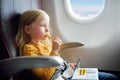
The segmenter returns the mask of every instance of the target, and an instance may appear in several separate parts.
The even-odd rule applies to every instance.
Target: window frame
[[[106,0],[104,0],[103,6],[101,10],[96,16],[92,17],[85,18],[79,17],[75,14],[71,7],[72,7],[70,4],[70,0],[64,0],[64,5],[65,11],[69,18],[78,23],[84,24],[91,23],[92,23],[98,20],[98,19],[102,14],[106,6]]]

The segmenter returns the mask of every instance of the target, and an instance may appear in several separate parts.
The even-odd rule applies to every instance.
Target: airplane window
[[[68,14],[72,19],[78,22],[86,22],[84,23],[94,21],[102,12],[104,8],[105,0],[64,0],[65,2],[65,7]]]

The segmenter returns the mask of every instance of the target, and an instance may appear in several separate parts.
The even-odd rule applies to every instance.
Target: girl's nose
[[[49,28],[47,26],[45,29],[45,32],[49,32]]]

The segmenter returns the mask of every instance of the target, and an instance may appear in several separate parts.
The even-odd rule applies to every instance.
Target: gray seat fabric
[[[8,58],[16,57],[19,53],[18,54],[18,49],[15,41],[15,37],[17,32],[17,28],[20,15],[25,11],[27,10],[34,9],[41,9],[41,0],[0,0],[0,47],[1,45],[0,50],[0,60]],[[0,80],[8,80],[10,79],[8,75],[8,77],[1,77],[0,75]],[[26,80],[28,80],[27,78]]]
[[[40,9],[41,7],[41,0],[21,0],[23,1],[19,0],[0,0],[0,15],[1,13],[0,18],[0,24],[1,22],[0,26],[1,24],[0,28],[0,32],[4,47],[5,47],[8,53],[8,55],[6,56],[13,57],[17,55],[16,53],[18,53],[16,44],[15,39],[15,34],[16,36],[18,22],[20,15],[21,14],[25,11],[31,9]]]

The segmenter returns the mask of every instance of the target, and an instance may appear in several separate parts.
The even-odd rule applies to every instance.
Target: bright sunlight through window
[[[78,22],[82,22],[85,23],[83,22],[87,23],[88,21],[88,23],[96,19],[102,12],[104,8],[105,2],[105,0],[64,0],[65,2],[65,7],[68,14],[72,19]]]

